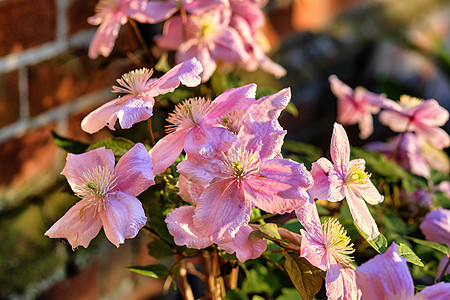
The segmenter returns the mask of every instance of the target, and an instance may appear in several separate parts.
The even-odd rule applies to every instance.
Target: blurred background
[[[111,57],[91,60],[87,55],[88,46],[96,29],[85,20],[94,14],[95,0],[1,0],[0,5],[0,228],[0,298],[51,299],[151,299],[162,296],[164,281],[137,275],[125,270],[127,266],[148,264],[156,261],[147,255],[148,237],[143,234],[116,249],[101,233],[87,249],[81,248],[74,251],[66,243],[45,237],[44,233],[78,198],[71,196],[64,177],[60,173],[64,165],[66,153],[54,144],[52,133],[89,143],[111,135],[106,128],[92,136],[81,131],[80,122],[90,111],[114,97],[110,88],[122,74],[135,68],[133,54],[139,45],[129,25],[123,26]],[[266,33],[274,49],[271,57],[287,69],[288,76],[277,81],[269,75],[259,72],[244,75],[245,81],[278,88],[288,87],[292,89],[292,99],[300,115],[282,114],[281,125],[288,130],[287,138],[310,143],[327,149],[336,115],[336,100],[329,89],[328,76],[334,74],[353,88],[361,85],[374,92],[385,93],[394,100],[404,93],[421,98],[436,98],[444,108],[450,109],[450,0],[270,0],[265,9],[267,16]],[[375,124],[375,133],[369,140],[383,140],[392,133]],[[349,127],[351,144],[360,145],[356,127]],[[142,32],[156,33],[162,29],[160,25],[141,26]]]

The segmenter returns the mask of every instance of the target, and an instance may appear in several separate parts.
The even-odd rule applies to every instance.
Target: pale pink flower
[[[450,210],[443,208],[438,208],[428,213],[423,221],[420,226],[420,229],[424,235],[427,240],[438,243],[442,243],[446,244],[450,247]]]
[[[122,156],[116,166],[114,154],[111,149],[100,148],[78,155],[68,154],[66,165],[62,173],[67,179],[74,193],[82,199],[77,203],[44,234],[52,238],[66,238],[74,249],[80,245],[86,248],[90,242],[98,233],[102,226],[107,237],[117,247],[127,238],[134,238],[140,229],[146,224],[147,220],[141,202],[135,197],[154,184],[151,159],[143,144],[137,144]]]
[[[355,274],[349,263],[352,259],[349,255],[354,253],[353,244],[350,244],[350,238],[346,235],[346,231],[336,219],[330,218],[321,225],[316,206],[313,199],[311,198],[300,209],[296,211],[297,218],[306,230],[301,230],[302,239],[300,256],[305,258],[314,266],[326,272],[326,277],[325,281],[328,299],[360,299],[360,293],[356,287]]]
[[[117,98],[96,109],[83,119],[81,126],[83,130],[89,133],[95,133],[107,125],[110,130],[115,130],[114,127],[117,119],[122,129],[130,128],[135,123],[146,120],[152,116],[154,103],[155,101],[154,97],[171,92],[177,88],[181,83],[189,87],[197,86],[200,82],[200,77],[198,76],[202,70],[200,63],[194,58],[177,65],[161,77],[157,79],[150,79],[153,71],[144,68],[124,74],[121,79],[116,80],[120,86],[113,86],[113,92],[118,93],[124,93],[125,95]]]
[[[372,93],[361,87],[357,87],[354,91],[347,85],[338,79],[334,74],[329,77],[330,86],[333,93],[338,98],[337,107],[337,122],[346,125],[351,125],[358,124],[360,132],[360,138],[365,139],[371,135],[373,131],[373,120],[372,115],[378,113],[386,96],[383,95]]]
[[[356,280],[357,286],[361,289],[363,299],[368,300],[374,300],[397,299],[401,300],[420,299],[426,299],[441,300],[450,299],[450,283],[442,282],[425,288],[415,296],[414,291],[414,285],[412,277],[407,266],[406,259],[402,257],[398,254],[396,242],[392,244],[384,254],[380,254],[363,264],[356,269]]]
[[[207,157],[218,151],[226,151],[231,145],[236,138],[236,131],[240,128],[233,128],[233,122],[239,120],[244,117],[244,113],[255,99],[256,88],[256,84],[250,84],[245,86],[227,90],[219,96],[213,101],[202,98],[193,98],[186,100],[177,106],[172,114],[169,115],[168,122],[172,124],[168,126],[168,134],[158,141],[150,151],[154,164],[154,170],[155,174],[161,173],[175,161],[183,149],[189,154],[198,154]]]
[[[231,13],[229,9],[221,9],[211,11],[196,15],[188,15],[186,24],[183,24],[181,17],[177,16],[170,19],[165,23],[162,35],[155,37],[155,40],[161,48],[176,51],[176,61],[179,62],[195,57],[200,61],[203,67],[203,71],[201,75],[203,82],[207,81],[212,75],[217,66],[218,61],[237,63],[241,63],[249,59],[243,41],[237,32],[229,26]]]
[[[402,95],[398,103],[391,100],[386,100],[384,106],[385,110],[380,113],[379,118],[380,122],[387,126],[392,130],[396,132],[402,132],[413,131],[418,135],[429,141],[436,147],[440,149],[450,146],[450,136],[442,129],[438,126],[443,126],[449,118],[449,113],[445,108],[441,107],[435,99],[424,100],[412,97],[406,95]]]
[[[383,201],[384,197],[380,195],[378,191],[371,181],[369,174],[365,172],[365,161],[362,159],[355,159],[350,161],[350,147],[347,135],[343,127],[339,124],[335,123],[331,141],[330,152],[333,163],[325,158],[321,158],[316,162],[313,163],[311,173],[314,179],[314,185],[309,191],[311,196],[333,202],[340,201],[345,197],[354,220],[360,229],[369,236],[369,239],[373,239],[379,235],[378,228],[365,203],[364,200],[370,204],[375,205]]]

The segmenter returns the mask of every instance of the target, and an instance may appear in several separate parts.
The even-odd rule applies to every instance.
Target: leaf
[[[246,277],[242,285],[242,289],[245,293],[250,294],[248,293],[260,294],[265,293],[269,295],[273,294],[279,290],[281,285],[281,280],[280,276],[276,272],[270,271],[265,266],[261,265],[256,265],[246,273]]]
[[[360,234],[372,247],[374,249],[379,253],[381,254],[385,252],[387,247],[387,241],[386,237],[382,234],[380,233],[377,237],[372,240],[370,240],[368,239],[368,235],[363,232],[357,225],[355,222],[353,222],[356,228]]]
[[[154,66],[154,69],[158,71],[166,73],[167,72],[171,69],[169,64],[168,57],[168,53],[166,52],[164,53],[163,53],[158,61]]]
[[[286,107],[285,110],[285,111],[289,113],[295,117],[298,117],[299,113],[297,108],[293,102],[289,102]]]
[[[252,240],[253,239],[261,239],[263,238],[276,241],[280,241],[281,237],[278,231],[278,227],[276,224],[272,223],[267,223],[265,224],[260,226],[258,230],[252,231],[249,235],[248,239]]]
[[[316,146],[305,143],[299,142],[298,141],[286,140],[283,145],[282,148],[291,152],[298,154],[305,155],[309,160],[314,161],[318,160],[323,154],[322,150]]]
[[[443,253],[447,255],[450,251],[450,249],[448,245],[442,244],[437,243],[423,240],[415,238],[410,237],[406,237],[406,238],[411,240],[418,244],[428,247]]]
[[[92,145],[87,149],[88,151],[102,147],[105,147],[106,149],[110,149],[112,150],[115,157],[121,157],[135,145],[136,144],[132,141],[124,138],[119,137],[117,138],[110,138],[102,140]]]
[[[54,131],[51,131],[55,144],[66,151],[71,153],[78,154],[84,153],[89,146],[89,144],[82,143],[82,142],[66,138],[59,135]]]
[[[413,250],[406,245],[402,243],[399,243],[397,250],[398,250],[399,255],[405,258],[406,258],[407,262],[423,267],[424,265],[421,260],[413,251]]]
[[[450,274],[445,274],[447,275],[444,275],[440,281],[441,282],[445,282],[450,283]]]
[[[242,291],[238,289],[234,289],[232,290],[228,290],[225,297],[225,300],[249,300],[248,296]]]
[[[159,259],[163,259],[169,257],[171,257],[173,254],[172,248],[165,242],[162,240],[155,240],[147,245],[149,255],[155,258]]]
[[[284,266],[285,269],[289,275],[290,278],[295,287],[300,294],[303,300],[308,300],[313,299],[322,286],[322,274],[321,270],[317,268],[312,265],[304,258],[299,257],[295,254],[291,254],[287,252],[283,252],[284,257],[286,258]]]
[[[282,288],[281,290],[282,294],[275,299],[278,300],[296,300],[300,299],[300,295],[296,289],[292,288]]]
[[[128,267],[127,269],[134,272],[144,275],[149,276],[154,278],[158,278],[167,277],[169,273],[167,268],[163,265],[159,264],[154,264],[156,265],[140,266],[136,266]]]

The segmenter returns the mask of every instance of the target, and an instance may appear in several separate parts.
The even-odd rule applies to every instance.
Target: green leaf
[[[136,266],[128,267],[127,269],[134,272],[155,278],[167,277],[169,273],[167,268],[163,265],[159,264],[154,264],[156,265],[140,266]]]
[[[377,173],[386,177],[393,178],[405,178],[406,176],[404,169],[398,165],[394,162],[389,160],[384,156],[382,154],[363,149],[355,147],[351,147],[351,154],[356,158],[363,158],[368,166]]]
[[[88,148],[88,151],[99,148],[104,147],[107,149],[111,149],[112,150],[115,157],[121,157],[135,145],[136,144],[132,141],[124,138],[119,137],[117,138],[110,138],[102,140],[92,145]]]
[[[296,141],[288,140],[286,140],[283,145],[282,148],[288,151],[298,154],[305,155],[309,160],[314,161],[318,160],[321,156],[322,158],[323,153],[321,149],[315,146],[309,144]]]
[[[173,254],[172,248],[164,241],[162,240],[155,240],[147,245],[149,255],[155,258],[159,259],[163,259],[169,257],[171,257]]]
[[[154,65],[154,69],[158,71],[166,73],[167,72],[171,69],[170,66],[168,58],[168,53],[166,52],[164,53],[163,53],[157,63]]]
[[[59,135],[54,131],[51,131],[55,144],[66,151],[71,153],[78,154],[84,153],[89,146],[89,144],[87,144],[74,140],[63,137]]]
[[[238,289],[234,289],[232,290],[228,290],[225,297],[225,300],[249,300],[248,296],[242,291]]]
[[[298,117],[299,113],[297,108],[293,102],[289,102],[286,107],[285,110],[285,111],[289,113],[295,117]]]
[[[275,299],[278,300],[296,300],[301,299],[300,296],[299,292],[296,289],[292,288],[282,288],[282,291],[281,289],[282,294]]]
[[[252,293],[259,294],[266,293],[270,296],[279,290],[281,284],[281,280],[280,276],[276,272],[272,272],[268,270],[266,266],[260,265],[256,265],[246,273],[246,278],[242,284],[242,289],[246,294]]]
[[[252,240],[253,239],[261,239],[263,238],[276,241],[280,241],[281,237],[278,231],[278,227],[276,224],[272,223],[267,223],[265,224],[260,226],[258,230],[252,231],[249,235],[248,239]]]
[[[410,237],[406,237],[406,238],[411,240],[418,244],[428,247],[443,253],[446,254],[450,253],[450,249],[447,245],[423,240],[415,238]]]
[[[370,240],[368,239],[368,235],[363,232],[357,225],[355,222],[353,222],[356,228],[360,234],[371,246],[374,249],[379,253],[381,254],[385,252],[387,247],[387,241],[386,237],[382,234],[380,233],[377,237],[372,240]]]
[[[445,274],[447,275],[444,275],[440,281],[441,282],[445,282],[450,283],[450,274]]]
[[[300,294],[303,300],[308,300],[313,299],[322,286],[322,274],[321,270],[317,268],[312,265],[305,259],[300,257],[296,254],[291,254],[287,252],[282,252],[286,259],[284,266],[285,269],[289,275],[290,278],[295,287]]]
[[[424,265],[421,260],[413,251],[413,250],[406,245],[402,243],[399,243],[397,250],[398,250],[399,255],[405,258],[406,258],[407,262],[423,267]]]

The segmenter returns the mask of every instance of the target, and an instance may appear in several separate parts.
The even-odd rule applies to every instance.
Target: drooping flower
[[[365,139],[371,135],[373,131],[373,120],[372,115],[378,113],[386,96],[370,92],[361,87],[357,87],[354,91],[347,85],[338,79],[334,74],[329,77],[330,86],[333,93],[338,99],[337,114],[337,122],[346,125],[351,125],[358,124],[360,132],[360,138]]]
[[[442,129],[438,126],[443,126],[449,118],[449,113],[445,108],[441,107],[435,99],[424,100],[412,97],[406,95],[402,95],[398,103],[391,100],[386,100],[384,106],[385,110],[380,113],[379,118],[380,122],[387,126],[392,130],[396,132],[404,132],[413,131],[418,135],[429,141],[436,147],[440,149],[450,146],[450,136]]]
[[[364,200],[373,205],[380,203],[384,199],[370,180],[370,174],[365,172],[365,161],[362,159],[355,159],[350,161],[350,147],[347,135],[342,125],[335,123],[331,142],[330,151],[333,164],[327,158],[321,158],[316,162],[313,163],[311,173],[314,179],[314,185],[309,191],[311,196],[333,202],[340,201],[346,198],[352,215],[354,220],[360,229],[369,236],[369,239],[373,239],[379,235],[378,228],[365,203]]]
[[[212,75],[217,65],[217,61],[221,61],[235,63],[241,63],[247,60],[248,56],[241,38],[235,30],[229,26],[231,13],[229,9],[222,9],[211,11],[196,15],[188,15],[186,24],[183,24],[182,18],[178,16],[172,18],[165,23],[162,35],[155,37],[155,40],[161,48],[176,51],[176,61],[179,62],[195,57],[199,60],[203,67],[203,71],[201,75],[202,82],[207,81]]]
[[[157,79],[150,79],[153,71],[145,68],[129,72],[123,75],[122,78],[117,80],[120,86],[113,86],[113,92],[118,93],[124,93],[125,95],[117,98],[103,105],[92,112],[84,118],[81,124],[82,129],[89,133],[94,133],[106,126],[113,131],[117,119],[122,129],[130,128],[135,123],[148,119],[153,115],[154,97],[170,92],[176,89],[181,83],[189,87],[197,86],[200,82],[200,77],[198,76],[202,70],[200,63],[194,58],[193,58],[177,65],[161,77]]]
[[[363,298],[369,300],[400,299],[408,300],[411,299],[450,299],[450,283],[442,282],[425,288],[415,296],[414,291],[414,285],[412,277],[407,266],[406,259],[402,257],[398,254],[396,242],[392,244],[384,254],[380,254],[360,266],[356,268],[356,280],[357,286],[361,289]]]
[[[98,233],[102,226],[108,239],[117,247],[127,238],[134,238],[140,229],[146,224],[147,220],[141,202],[135,197],[153,184],[152,160],[143,144],[137,144],[122,156],[115,167],[115,160],[112,150],[103,147],[78,155],[68,153],[66,165],[62,173],[67,179],[74,193],[82,199],[77,203],[44,234],[52,238],[66,238],[74,249],[81,245],[86,248],[90,242]]]
[[[427,240],[438,243],[442,243],[446,244],[450,247],[450,210],[443,208],[438,208],[428,213],[423,221],[420,226],[420,229],[424,235]]]
[[[155,174],[161,173],[175,161],[183,149],[189,154],[199,154],[206,157],[210,156],[218,151],[226,151],[231,145],[236,138],[235,126],[233,126],[235,120],[240,120],[244,117],[244,113],[255,99],[256,88],[256,84],[250,84],[245,86],[227,90],[219,96],[213,101],[203,98],[193,98],[186,100],[177,106],[174,111],[167,120],[171,124],[167,127],[169,133],[157,142],[154,147],[150,150],[150,154],[154,162],[154,170]]]
[[[349,264],[352,259],[349,255],[355,251],[350,243],[350,238],[346,235],[346,231],[336,219],[330,218],[321,226],[320,220],[314,200],[310,198],[305,205],[296,211],[297,218],[306,230],[301,230],[302,239],[301,246],[301,257],[305,257],[311,264],[326,272],[326,277],[325,281],[328,299],[360,299],[360,293],[356,286],[355,277],[355,273]]]

